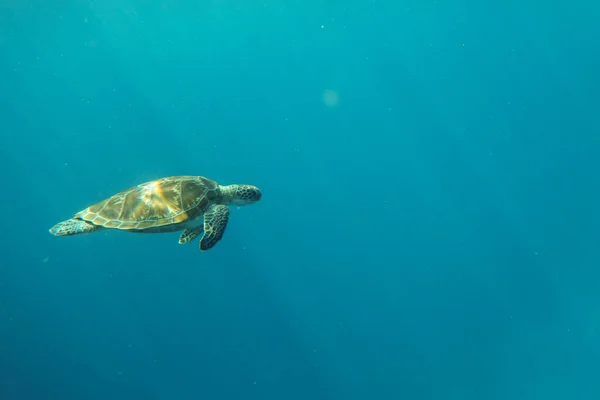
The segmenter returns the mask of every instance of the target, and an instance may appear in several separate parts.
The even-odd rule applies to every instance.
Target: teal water
[[[600,399],[599,183],[600,6],[591,2],[375,1],[59,1],[3,0],[0,4],[0,164],[5,178],[0,190],[2,254],[0,261],[0,400],[143,399],[512,399]],[[176,234],[136,235],[113,231],[66,238],[51,237],[47,229],[88,205],[136,184],[165,175],[204,175],[223,183],[250,183],[262,188],[262,202],[233,211],[224,239],[208,252],[198,252],[197,242],[181,247]]]

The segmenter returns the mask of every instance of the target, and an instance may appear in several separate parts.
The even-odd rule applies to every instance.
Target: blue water
[[[600,27],[600,7],[596,2],[368,1],[143,1],[139,0],[67,1],[3,0],[0,4],[0,164],[4,179],[1,186],[0,333],[0,400],[263,399],[587,400],[600,398],[600,184]],[[178,234],[138,235],[109,231],[73,237],[52,237],[47,229],[83,208],[138,183],[169,175],[204,175],[223,184],[248,183],[262,188],[261,203],[233,210],[223,241],[202,254],[196,244],[178,245]]]

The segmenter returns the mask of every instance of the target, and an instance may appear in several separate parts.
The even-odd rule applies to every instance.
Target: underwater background
[[[600,6],[595,2],[353,0],[343,1],[0,0],[0,164],[4,178],[0,188],[1,229],[0,288],[0,400],[143,399],[578,399],[600,399],[600,182],[600,27]],[[204,175],[222,184],[249,183],[262,189],[262,201],[233,211],[224,239],[208,252],[199,252],[197,243],[179,246],[177,233],[144,236],[110,230],[76,237],[52,237],[47,229],[89,205],[136,184],[169,175]]]

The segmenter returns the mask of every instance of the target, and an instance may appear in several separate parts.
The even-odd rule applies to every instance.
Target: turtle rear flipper
[[[199,245],[200,251],[206,251],[212,248],[223,237],[229,218],[229,208],[224,205],[218,205],[210,208],[204,215],[204,234]]]
[[[70,219],[59,223],[52,227],[49,231],[52,235],[57,236],[69,236],[81,234],[91,233],[101,229],[101,227],[93,224],[89,222],[82,220],[74,219]]]

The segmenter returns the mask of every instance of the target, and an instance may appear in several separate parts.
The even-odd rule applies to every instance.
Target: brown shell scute
[[[108,228],[125,229],[144,229],[180,223],[196,218],[204,213],[218,194],[217,183],[207,178],[195,176],[177,176],[150,181],[128,189],[100,202],[95,204],[75,215],[77,217]]]

